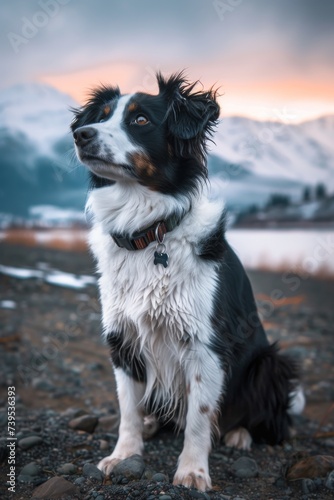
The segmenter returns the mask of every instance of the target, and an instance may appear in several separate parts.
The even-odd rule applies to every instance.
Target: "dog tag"
[[[167,253],[161,253],[157,251],[155,251],[154,256],[154,265],[162,264],[165,268],[168,266],[168,261],[169,257]]]

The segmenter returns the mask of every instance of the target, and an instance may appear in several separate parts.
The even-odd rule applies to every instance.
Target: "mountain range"
[[[49,207],[56,207],[59,213],[74,214],[83,211],[87,190],[87,172],[76,160],[69,126],[72,118],[70,107],[78,106],[70,97],[49,86],[40,84],[17,85],[0,92],[0,213],[25,218],[43,217]],[[330,116],[298,124],[271,122],[262,122],[240,117],[228,117],[221,120],[210,147],[208,164],[211,182],[211,197],[223,197],[232,211],[239,212],[252,205],[264,206],[272,194],[283,194],[298,202],[307,186],[313,187],[320,183],[324,184],[329,192],[334,192],[334,116]]]

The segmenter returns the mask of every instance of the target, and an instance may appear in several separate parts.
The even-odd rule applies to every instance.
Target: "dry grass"
[[[57,229],[43,230],[21,229],[10,229],[10,230],[0,232],[0,240],[7,243],[31,247],[41,247],[67,251],[73,251],[82,252],[87,250],[87,231],[80,229]]]

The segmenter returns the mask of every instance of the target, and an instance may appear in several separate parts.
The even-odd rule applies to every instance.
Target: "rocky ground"
[[[333,301],[334,282],[309,278],[252,271],[250,276],[268,334],[272,340],[279,340],[283,348],[299,359],[303,374],[303,382],[308,401],[305,414],[297,419],[295,437],[281,446],[254,446],[251,452],[232,451],[220,443],[214,448],[210,458],[210,468],[213,485],[213,491],[204,493],[173,486],[171,482],[182,443],[182,434],[175,436],[171,429],[165,429],[146,442],[144,458],[135,457],[121,465],[107,481],[95,467],[100,459],[110,453],[117,439],[118,410],[114,383],[106,349],[99,337],[100,313],[96,288],[93,284],[77,290],[48,284],[41,278],[19,279],[0,274],[0,320],[1,324],[0,347],[0,461],[0,498],[11,499],[48,498],[67,498],[91,500],[128,499],[232,499],[329,499],[334,497],[334,383]],[[83,252],[67,252],[2,244],[0,248],[1,265],[38,269],[52,268],[81,275],[94,273],[90,257]],[[7,428],[7,386],[16,386],[15,494],[9,491],[11,448]]]

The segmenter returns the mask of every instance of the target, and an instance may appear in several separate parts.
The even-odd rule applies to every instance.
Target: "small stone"
[[[88,477],[88,478],[98,480],[102,482],[104,476],[103,475],[103,474],[94,464],[90,463],[85,463],[82,470],[83,476]]]
[[[82,477],[78,477],[80,478],[75,479],[74,483],[78,485],[81,485],[86,482],[86,478]]]
[[[56,476],[47,481],[35,489],[32,494],[32,498],[37,499],[58,499],[63,496],[78,495],[79,493],[77,486],[68,481],[62,477]]]
[[[119,420],[119,415],[109,415],[107,416],[103,416],[98,419],[98,430],[109,431],[117,431],[119,426],[120,418]]]
[[[97,500],[105,500],[105,497],[103,495],[99,495],[94,499]]]
[[[36,478],[37,477],[25,474],[19,474],[18,477],[18,482],[23,483],[34,483],[34,482]]]
[[[49,382],[46,380],[39,378],[34,378],[32,381],[32,386],[37,389],[39,390],[46,391],[52,391],[54,390],[54,386]]]
[[[34,446],[41,444],[43,441],[43,439],[39,436],[28,436],[30,437],[23,438],[18,441],[18,444],[21,449],[26,450]]]
[[[100,445],[100,449],[103,450],[107,450],[109,449],[109,445],[108,441],[101,439],[99,441]]]
[[[34,462],[32,462],[24,466],[20,472],[20,475],[36,476],[40,475],[42,471],[41,467]]]
[[[151,469],[147,468],[146,468],[143,474],[142,479],[151,481],[153,477],[156,474]],[[156,485],[153,485],[152,489],[156,488]]]
[[[310,479],[307,478],[302,480],[302,489],[303,493],[308,494],[313,492],[316,491],[316,486],[314,482]]]
[[[69,427],[75,430],[81,430],[86,432],[93,433],[98,423],[98,418],[92,415],[84,415],[79,417],[78,417],[71,420],[68,424]]]
[[[275,480],[274,485],[275,486],[280,489],[286,489],[287,487],[287,485],[285,479],[283,477],[279,477]]]
[[[257,464],[255,460],[247,457],[241,457],[234,462],[232,466],[232,471],[235,476],[239,478],[250,478],[257,477],[258,475],[258,468]]]
[[[151,479],[154,481],[159,482],[168,482],[168,480],[169,480],[167,476],[161,473],[157,473],[153,475]]]
[[[198,491],[199,490],[192,489],[189,491],[189,495],[193,498],[205,500],[210,500],[210,497],[206,493]]]
[[[76,474],[78,470],[78,467],[74,464],[70,463],[66,463],[57,469],[57,473],[67,475]]]
[[[159,500],[172,500],[172,497],[168,495],[161,495],[163,496],[159,496]]]
[[[325,482],[325,486],[330,490],[334,490],[334,470],[329,473]]]
[[[318,477],[322,477],[326,476],[326,474],[334,469],[334,457],[330,456],[322,455],[315,455],[304,458],[291,465],[287,471],[287,479],[292,480],[308,478],[312,479]]]
[[[134,455],[122,461],[115,465],[113,472],[114,476],[119,476],[124,477],[131,480],[140,479],[144,473],[145,467],[144,461],[140,455]]]
[[[61,417],[67,417],[73,419],[87,414],[83,409],[77,408],[68,408],[68,409],[61,413]]]

